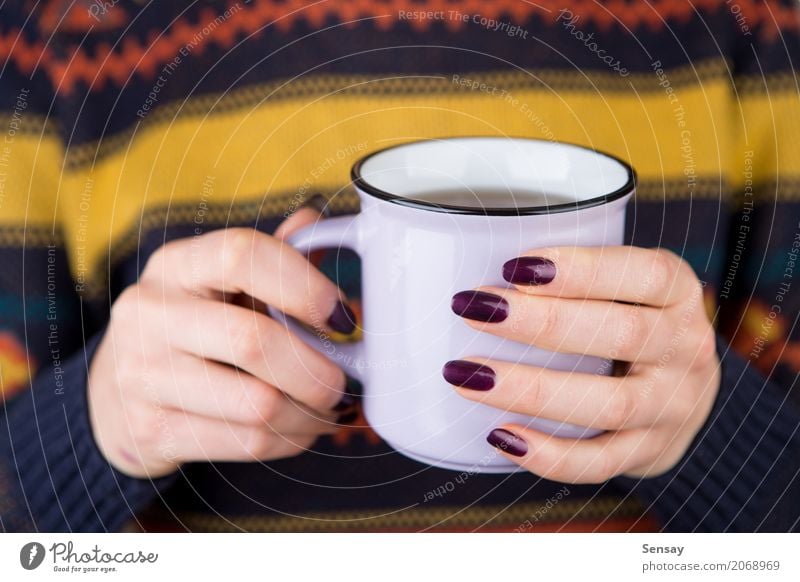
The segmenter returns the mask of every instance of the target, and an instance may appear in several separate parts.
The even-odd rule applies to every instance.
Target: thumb
[[[307,200],[305,204],[281,223],[275,231],[274,236],[280,240],[284,240],[294,233],[306,226],[313,224],[321,219],[327,214],[326,210],[327,200],[319,194]]]

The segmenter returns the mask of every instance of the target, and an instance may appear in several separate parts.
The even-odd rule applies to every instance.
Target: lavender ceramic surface
[[[627,165],[607,155],[572,145],[535,140],[500,138],[454,138],[401,145],[371,155],[357,163],[352,172],[361,201],[360,214],[324,220],[292,236],[291,243],[305,253],[318,248],[343,247],[354,249],[362,257],[363,342],[322,347],[318,339],[290,322],[292,329],[364,384],[364,412],[372,428],[395,449],[416,460],[447,469],[500,473],[518,469],[485,440],[488,434],[502,423],[520,423],[558,436],[585,438],[598,433],[584,428],[497,410],[461,398],[441,375],[444,363],[468,356],[481,356],[557,369],[609,374],[612,367],[598,358],[553,353],[473,330],[451,310],[452,295],[484,285],[509,286],[503,277],[504,264],[529,249],[557,245],[617,245],[623,242],[625,207],[633,192],[633,174]],[[416,196],[456,189],[546,193],[566,205],[490,209],[479,204],[449,207],[414,201]]]

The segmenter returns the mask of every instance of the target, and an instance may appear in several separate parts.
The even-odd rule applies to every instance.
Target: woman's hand
[[[288,233],[317,219],[319,214],[306,207],[283,223],[274,237],[249,229],[220,230],[168,243],[152,255],[138,283],[126,289],[112,306],[110,323],[90,367],[88,390],[91,424],[99,448],[112,465],[131,476],[155,478],[175,471],[185,461],[248,461],[284,458],[304,452],[320,435],[337,431],[337,415],[351,403],[352,396],[343,396],[346,378],[340,369],[264,313],[263,304],[269,304],[321,330],[350,333],[356,325],[339,289],[282,240]]]
[[[499,426],[487,438],[508,457],[534,473],[551,480],[574,483],[599,483],[616,476],[656,476],[669,470],[682,458],[709,415],[719,387],[720,375],[714,332],[705,312],[701,284],[688,264],[669,251],[624,247],[564,247],[535,250],[504,265],[503,277],[515,285],[513,290],[489,287],[457,294],[453,299],[453,310],[476,329],[556,352],[590,355],[630,363],[624,376],[611,376],[551,370],[483,358],[468,358],[445,364],[444,376],[466,398],[506,410],[608,431],[594,438],[582,440],[557,438],[517,425]]]

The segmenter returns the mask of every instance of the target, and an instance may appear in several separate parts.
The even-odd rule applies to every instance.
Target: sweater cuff
[[[40,372],[33,383],[31,390],[21,394],[7,406],[5,418],[0,417],[0,483],[5,482],[6,492],[0,496],[0,511],[5,529],[47,531],[116,531],[174,481],[174,476],[153,480],[132,478],[114,469],[99,451],[93,437],[88,412],[87,389],[88,366],[102,337],[101,332],[65,362],[54,361],[52,366]]]
[[[800,415],[793,409],[785,396],[732,350],[724,340],[718,338],[718,351],[722,365],[720,390],[710,416],[683,458],[672,470],[655,478],[639,479],[619,478],[617,482],[635,491],[657,515],[666,531],[758,531],[770,528],[769,514],[775,512],[775,500],[788,485],[786,475],[796,476],[800,466]],[[797,503],[786,509],[797,513],[800,508]]]

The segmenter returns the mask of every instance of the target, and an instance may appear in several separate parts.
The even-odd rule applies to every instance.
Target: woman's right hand
[[[282,238],[319,218],[317,212],[305,207],[284,222],[273,237],[251,229],[231,228],[168,243],[152,254],[137,284],[126,289],[112,306],[109,325],[89,369],[88,392],[91,423],[97,446],[112,465],[130,476],[155,478],[169,474],[187,461],[251,461],[276,459],[298,455],[311,446],[318,436],[336,432],[338,415],[354,400],[344,393],[346,377],[338,367],[265,314],[262,303],[274,307],[322,331],[351,332],[356,324],[340,290]],[[239,306],[237,299],[246,298],[250,307]]]

